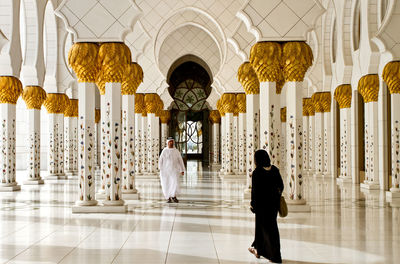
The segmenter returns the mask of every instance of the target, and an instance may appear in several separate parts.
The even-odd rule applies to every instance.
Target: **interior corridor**
[[[248,208],[248,203],[241,201],[246,180],[228,180],[220,179],[216,172],[201,167],[201,163],[194,161],[188,161],[186,174],[181,179],[180,204],[167,204],[162,196],[158,180],[137,179],[137,187],[141,195],[141,199],[128,201],[128,214],[72,214],[71,207],[76,200],[78,185],[76,180],[61,180],[38,186],[23,185],[21,192],[0,193],[0,263],[7,263],[200,263],[217,263],[222,264],[233,263],[266,263],[265,259],[257,260],[247,250],[252,241],[254,232],[254,216]],[[377,190],[370,193],[361,193],[357,185],[340,186],[329,180],[307,175],[305,182],[305,194],[311,208],[311,213],[289,213],[288,218],[278,218],[281,238],[282,256],[285,263],[395,263],[400,257],[400,231],[399,206],[385,202],[384,192]],[[17,173],[17,180],[24,175]]]

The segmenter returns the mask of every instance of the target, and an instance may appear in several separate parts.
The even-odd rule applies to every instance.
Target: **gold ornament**
[[[154,113],[154,115],[157,111],[158,107],[157,103],[158,103],[159,98],[158,94],[154,93],[149,93],[144,95],[144,101],[145,105],[146,113]]]
[[[321,103],[323,108],[323,112],[325,113],[330,112],[331,106],[331,93],[329,92],[322,92],[322,101]]]
[[[161,110],[160,113],[160,119],[161,123],[167,124],[169,121],[171,117],[171,115],[169,111],[167,110]]]
[[[220,114],[218,110],[212,110],[211,112],[210,110],[209,119],[213,124],[220,123],[221,119],[221,118]]]
[[[67,95],[60,93],[48,93],[46,99],[43,104],[46,108],[48,113],[51,114],[63,114],[65,109],[69,104],[69,99]]]
[[[282,48],[280,43],[276,42],[258,42],[252,46],[250,53],[250,62],[254,69],[260,82],[277,82],[281,77],[281,68]]]
[[[143,80],[143,73],[142,69],[139,64],[132,62],[128,64],[125,70],[124,75],[125,73],[124,79],[121,85],[121,94],[124,95],[131,95],[135,94],[138,87]]]
[[[287,107],[284,107],[280,109],[280,118],[282,123],[285,123],[286,122],[287,114]]]
[[[78,108],[78,103],[79,103],[78,99],[69,99],[69,103],[67,107],[65,108],[64,112],[64,116],[67,117],[78,117],[79,113]]]
[[[315,114],[315,109],[313,103],[312,98],[305,98],[307,111],[308,116],[314,116]]]
[[[158,97],[157,106],[156,116],[160,117],[162,113],[164,106],[164,104],[160,97]]]
[[[28,110],[29,109],[35,109],[40,110],[43,103],[46,99],[47,95],[45,91],[42,87],[38,86],[26,86],[23,91],[22,96],[22,97],[25,102]]]
[[[283,87],[285,83],[285,81],[282,75],[282,79],[281,77],[276,83],[276,92],[277,94],[281,94]]]
[[[371,74],[361,77],[358,83],[358,90],[362,96],[364,100],[364,103],[375,102],[379,101],[378,100],[379,86],[379,78],[377,74]]]
[[[103,78],[104,72],[100,71],[99,72],[97,76],[96,83],[96,85],[99,90],[100,95],[105,95],[105,78]]]
[[[335,90],[334,95],[334,99],[338,102],[340,110],[341,109],[346,108],[350,108],[351,106],[351,102],[352,94],[351,85],[349,84],[341,84],[343,85],[339,85]]]
[[[100,110],[101,109],[96,108],[95,111],[95,123],[99,123],[101,115]]]
[[[259,90],[260,84],[257,75],[254,70],[252,66],[249,62],[245,62],[239,67],[237,76],[239,81],[242,85],[246,94],[259,94]]]
[[[135,113],[143,113],[144,107],[145,109],[144,102],[144,94],[138,93],[135,96]]]
[[[382,76],[384,80],[388,86],[390,94],[399,93],[400,93],[400,61],[393,61],[386,64],[383,70],[383,72]]]
[[[308,111],[307,98],[303,98],[302,101],[302,115],[304,116],[308,116]]]
[[[282,63],[283,71],[283,75],[286,82],[303,82],[305,74],[310,66],[312,65],[313,57],[312,51],[310,47],[304,42],[287,42],[283,44],[283,65]]]
[[[131,61],[131,54],[129,48],[123,43],[117,43],[105,43],[101,44],[98,54],[98,64],[100,68],[100,73],[98,74],[97,81],[99,82],[122,83],[124,79],[125,73],[125,69]]]
[[[233,113],[235,112],[236,104],[236,95],[233,93],[224,93],[222,96],[222,101],[225,114],[226,113]]]
[[[238,93],[236,96],[237,104],[237,106],[239,113],[246,113],[246,94],[242,93]]]
[[[322,92],[317,92],[313,94],[311,98],[313,106],[315,110],[315,112],[319,112],[320,113],[324,112],[324,109],[322,103]]]
[[[71,67],[74,71],[78,78],[78,82],[90,82],[94,83],[96,81],[96,77],[99,69],[99,66],[97,62],[97,58],[99,49],[98,45],[94,43],[75,43],[70,49],[68,55],[68,62]]]
[[[0,76],[0,103],[3,104],[16,104],[18,99],[22,92],[23,91],[21,82],[18,78],[11,76]]]
[[[222,95],[220,99],[218,99],[216,106],[221,116],[225,116],[225,110],[223,106],[222,97]]]

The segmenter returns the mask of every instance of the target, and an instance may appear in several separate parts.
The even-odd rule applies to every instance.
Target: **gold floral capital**
[[[18,99],[21,94],[23,90],[22,88],[22,84],[18,78],[11,76],[0,76],[0,103],[3,104],[16,104]]]
[[[79,102],[78,99],[69,99],[69,103],[67,107],[65,108],[64,112],[64,116],[67,117],[78,117],[79,114],[78,107]]]
[[[307,111],[308,116],[314,116],[315,114],[315,109],[313,103],[312,98],[305,98],[306,103]]]
[[[312,102],[315,112],[319,113],[323,113],[324,111],[323,105],[322,103],[322,99],[323,95],[321,94],[324,92],[317,92],[313,94],[311,98]]]
[[[222,95],[220,99],[219,98],[216,104],[216,106],[221,116],[221,117],[225,116],[225,110],[223,106],[222,97]]]
[[[124,74],[124,79],[121,85],[121,94],[124,95],[131,95],[135,94],[138,87],[143,80],[143,73],[142,69],[139,64],[135,63],[136,62],[132,62],[126,66]]]
[[[386,64],[383,70],[383,72],[382,76],[384,80],[388,86],[390,94],[399,93],[400,93],[400,61],[393,61]]]
[[[158,94],[154,93],[149,93],[144,95],[144,101],[145,105],[146,113],[152,113],[156,114],[156,113],[158,109],[158,102],[159,98]]]
[[[335,90],[334,95],[334,99],[338,102],[340,110],[341,109],[346,108],[350,108],[351,106],[352,93],[351,86],[350,84],[341,84],[343,85],[339,85]]]
[[[311,48],[304,42],[287,42],[283,44],[283,52],[282,56],[283,60],[282,65],[284,78],[286,82],[303,82],[305,74],[310,66],[312,65],[313,60],[313,56]]]
[[[90,82],[94,83],[99,70],[99,66],[97,62],[97,58],[99,50],[99,46],[95,43],[75,43],[70,49],[68,55],[68,62],[71,67],[74,71],[78,78],[78,82]]]
[[[233,113],[235,112],[236,104],[236,94],[232,93],[224,93],[222,96],[222,101],[225,114],[226,113]]]
[[[242,85],[246,94],[259,94],[260,83],[259,82],[257,75],[254,70],[252,66],[249,62],[245,62],[239,67],[237,76],[239,81]]]
[[[309,116],[308,113],[308,111],[307,98],[303,98],[302,101],[302,115],[305,116]]]
[[[285,123],[287,118],[287,107],[284,107],[280,109],[280,118],[282,123]]]
[[[138,93],[135,96],[135,113],[143,113],[145,107],[144,102],[144,94]]]
[[[64,114],[65,109],[68,105],[69,104],[69,100],[68,96],[62,93],[48,93],[46,99],[43,104],[46,108],[48,113],[51,114]]]
[[[35,109],[40,110],[43,103],[46,99],[47,95],[45,91],[42,87],[38,86],[26,86],[23,91],[22,96],[22,97],[25,102],[28,110],[29,109]]]
[[[170,111],[166,110],[161,110],[160,113],[160,119],[161,123],[167,124],[169,121],[171,117]]]
[[[209,119],[213,124],[220,123],[221,119],[221,118],[220,114],[218,110],[212,110],[211,112],[210,110]]]
[[[246,113],[246,94],[243,93],[239,93],[236,95],[237,105],[239,113]]]
[[[283,77],[283,75],[276,83],[276,94],[281,94],[283,87],[285,83],[285,81]]]
[[[278,82],[281,78],[281,68],[282,48],[280,43],[276,42],[258,42],[252,46],[250,53],[250,62],[253,68],[257,75],[260,82]]]
[[[122,83],[124,79],[125,74],[125,70],[128,65],[131,61],[131,53],[128,47],[124,43],[114,42],[100,44],[98,55],[98,64],[100,68],[100,71],[97,78],[97,82],[104,83],[110,82],[111,83]]]
[[[379,78],[377,74],[371,74],[361,77],[358,83],[358,90],[362,96],[364,100],[364,103],[375,102],[379,101],[378,100],[379,86]]]

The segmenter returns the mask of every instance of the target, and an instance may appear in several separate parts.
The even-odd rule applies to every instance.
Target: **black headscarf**
[[[257,167],[267,167],[271,166],[271,163],[270,158],[266,150],[260,149],[261,150],[257,150],[254,155],[255,161],[256,168]]]

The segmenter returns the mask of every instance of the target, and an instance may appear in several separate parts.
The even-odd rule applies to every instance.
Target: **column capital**
[[[287,118],[287,107],[284,107],[280,109],[280,118],[282,123],[285,123]]]
[[[281,77],[276,83],[276,92],[277,94],[281,94],[283,87],[285,83],[285,78],[284,80],[283,75],[281,75]]]
[[[222,99],[222,95],[220,99],[219,98],[216,104],[216,106],[221,116],[221,117],[225,116],[225,110],[223,106]]]
[[[388,63],[384,67],[383,71],[382,76],[384,80],[388,86],[390,94],[399,93],[400,93],[400,78],[399,74],[400,70],[400,61],[392,61]]]
[[[307,98],[303,98],[302,101],[302,115],[305,116],[309,116],[308,111]]]
[[[158,97],[157,104],[156,116],[160,117],[162,113],[164,106],[164,104],[160,97]]]
[[[212,110],[211,112],[210,110],[209,119],[213,124],[220,123],[221,119],[221,118],[220,114],[218,110]]]
[[[69,100],[68,96],[62,93],[48,93],[46,99],[43,104],[46,108],[48,113],[51,114],[64,114],[64,109],[68,106],[69,102]]]
[[[144,100],[144,94],[140,93],[137,93],[135,96],[135,113],[143,113],[144,107],[145,109]]]
[[[68,62],[78,78],[78,82],[89,82],[93,83],[96,81],[96,77],[99,70],[99,66],[97,62],[98,56],[99,46],[95,43],[74,43],[70,49],[68,55]]]
[[[304,42],[297,42],[287,42],[283,44],[283,52],[282,56],[283,60],[283,73],[285,81],[290,82],[303,82],[305,74],[308,69],[312,64],[313,56],[311,48]]]
[[[226,113],[233,113],[235,112],[236,104],[236,94],[234,93],[224,93],[222,96],[222,102],[225,114]]]
[[[144,97],[145,108],[147,113],[153,113],[155,114],[157,112],[158,106],[157,104],[159,100],[159,98],[158,94],[154,93],[147,93],[149,94],[145,94]]]
[[[99,123],[101,115],[100,109],[98,108],[96,108],[95,111],[95,123]]]
[[[22,97],[25,102],[28,110],[29,109],[35,109],[40,110],[43,103],[46,99],[47,95],[45,91],[42,87],[38,86],[26,86],[23,91],[22,96]]]
[[[125,69],[124,75],[124,79],[121,85],[121,94],[124,95],[132,95],[136,93],[138,87],[143,81],[143,71],[140,65],[135,62],[130,62]]]
[[[246,113],[246,94],[243,93],[239,93],[236,95],[237,105],[239,113]]]
[[[340,110],[341,109],[346,108],[350,108],[351,106],[351,102],[352,94],[351,85],[349,84],[341,84],[343,85],[339,85],[335,90],[334,95],[334,99],[338,102]]]
[[[311,98],[313,106],[315,110],[315,112],[321,113],[326,112],[330,112],[330,107],[331,99],[330,92],[317,92],[313,94]]]
[[[0,104],[16,104],[18,99],[22,92],[23,91],[21,82],[18,78],[11,76],[0,76]]]
[[[312,98],[304,98],[307,111],[307,116],[314,116],[315,114],[315,109],[314,107]]]
[[[161,110],[160,113],[160,119],[161,123],[167,124],[169,121],[171,117],[171,115],[170,111],[166,110]]]
[[[377,102],[378,100],[379,86],[379,78],[378,74],[369,74],[360,78],[360,79],[358,83],[358,90],[363,98],[365,103],[373,102]]]
[[[268,41],[266,42],[258,42],[252,46],[250,53],[250,62],[254,69],[260,82],[278,82],[281,78],[281,69],[282,47],[279,42],[272,42]]]
[[[64,116],[67,117],[78,117],[79,115],[78,104],[79,106],[79,100],[77,99],[69,99],[69,103],[65,110],[64,111]]]
[[[239,81],[242,85],[246,94],[259,94],[260,83],[256,74],[250,62],[245,62],[239,67],[237,76]]]
[[[330,112],[331,110],[331,92],[323,92],[322,95],[322,105],[324,113]]]

